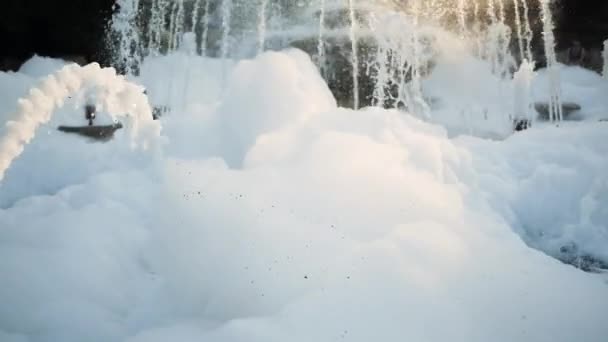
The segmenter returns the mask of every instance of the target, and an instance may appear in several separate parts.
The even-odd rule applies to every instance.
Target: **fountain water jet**
[[[198,46],[196,54],[206,56],[216,56],[223,59],[255,56],[267,48],[279,49],[291,46],[299,47],[312,55],[321,73],[343,105],[359,108],[368,105],[405,109],[422,117],[430,117],[430,110],[422,88],[423,80],[432,68],[443,47],[433,40],[443,38],[441,31],[451,30],[459,36],[472,55],[487,62],[491,67],[492,73],[503,81],[497,83],[501,104],[500,117],[513,114],[511,108],[513,74],[525,60],[534,63],[531,48],[532,33],[529,16],[531,3],[521,0],[513,0],[514,9],[504,0],[454,0],[451,8],[442,0],[411,0],[407,2],[360,0],[315,0],[292,2],[281,0],[200,0],[151,0],[141,3],[142,8],[134,13],[151,13],[150,19],[128,20],[139,24],[148,45],[140,48],[148,54],[171,53],[187,42],[185,35],[192,31]],[[513,57],[511,50],[512,42],[520,49],[517,58]],[[171,85],[176,80],[168,80],[169,87],[176,91],[181,85]],[[395,22],[389,24],[386,20],[392,16]],[[128,3],[136,0],[120,0]],[[128,13],[122,17],[134,17]]]
[[[124,69],[129,73],[137,73],[140,58],[139,54],[140,40],[140,36],[137,27],[137,17],[139,13],[139,0],[119,0],[115,3],[121,8],[113,19],[113,30],[118,36],[119,41],[118,46],[118,50],[114,52],[115,60],[116,64]]]
[[[526,58],[530,61],[534,60],[532,52],[531,44],[533,39],[533,32],[531,28],[530,19],[530,11],[528,3],[526,0],[522,1],[524,9],[524,31],[526,39]]]
[[[428,105],[424,99],[422,90],[421,77],[421,68],[422,64],[420,58],[421,54],[420,37],[419,37],[421,9],[421,0],[414,0],[413,10],[414,14],[413,19],[413,32],[412,36],[413,54],[411,70],[412,77],[411,82],[407,96],[410,110],[414,113],[422,116],[426,118],[430,118],[430,111]]]
[[[514,0],[513,6],[514,4],[515,19],[516,29],[518,48],[520,56],[520,61],[525,61],[526,57],[524,49],[523,37],[521,17],[519,4],[519,0]]]
[[[354,0],[349,0],[349,11],[351,28],[350,29],[350,35],[352,50],[352,64],[353,72],[352,70],[353,86],[353,105],[354,109],[359,109],[359,65],[357,33],[357,24]]]
[[[603,58],[603,72],[602,74],[605,79],[608,79],[608,40],[605,40],[603,46],[603,54],[602,52]]]
[[[203,18],[203,30],[201,40],[201,55],[203,56],[207,56],[207,49],[208,39],[209,29],[210,13],[209,15],[210,7],[210,0],[205,0],[205,4]]]
[[[221,51],[220,55],[223,60],[229,57],[230,42],[232,7],[232,0],[222,0],[222,28],[223,32],[222,36]]]
[[[550,120],[557,121],[563,121],[563,110],[561,98],[561,87],[560,72],[558,68],[555,50],[555,39],[553,31],[554,27],[551,10],[551,0],[541,0],[541,13],[543,25],[543,33],[545,53],[547,62],[547,69],[549,73],[549,94],[550,92],[549,106]]]
[[[184,0],[177,0],[174,4],[175,9],[174,10],[175,15],[172,19],[172,26],[173,28],[171,37],[171,49],[176,50],[180,47],[182,40],[182,35],[184,32],[184,24],[183,24],[185,16],[184,11]]]
[[[267,15],[268,5],[269,0],[259,0],[261,1],[259,9],[258,37],[258,55],[264,51],[266,38]]]
[[[514,105],[513,110],[515,122],[526,122],[526,126],[531,125],[534,120],[533,103],[531,96],[532,83],[536,75],[534,68],[534,63],[524,60],[521,65],[518,71],[514,73],[513,79],[514,93]]]
[[[326,65],[325,54],[325,43],[324,39],[325,29],[325,10],[326,4],[325,0],[320,0],[319,23],[319,28],[317,48],[317,63],[319,67],[321,74],[325,77],[325,69]]]

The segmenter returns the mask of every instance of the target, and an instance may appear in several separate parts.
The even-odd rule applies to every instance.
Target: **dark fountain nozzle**
[[[87,121],[88,119],[89,125],[89,126],[93,126],[93,120],[95,119],[96,115],[96,107],[93,105],[90,104],[85,106],[85,117]]]

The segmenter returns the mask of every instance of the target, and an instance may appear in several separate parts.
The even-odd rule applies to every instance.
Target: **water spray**
[[[266,38],[267,15],[268,5],[269,0],[260,0],[261,2],[259,7],[258,30],[258,54],[260,54],[264,51]]]
[[[323,76],[325,76],[325,69],[326,65],[325,54],[325,43],[324,39],[325,29],[325,20],[326,0],[320,0],[319,23],[319,29],[317,47],[317,60],[320,71]]]
[[[523,38],[523,33],[519,2],[521,0],[514,0],[513,6],[514,4],[514,6],[516,30],[517,40],[519,53],[520,55],[520,61],[523,62],[526,58],[524,47]],[[521,1],[525,1],[527,0],[523,0]]]
[[[233,4],[232,5],[232,0],[222,0],[222,28],[223,32],[222,37],[221,51],[220,55],[223,60],[229,57],[230,40],[230,36],[232,8]]]
[[[201,55],[203,56],[207,56],[207,50],[208,38],[210,21],[210,17],[209,13],[210,9],[210,1],[212,0],[205,0],[205,3],[203,19],[203,30],[201,40]]]
[[[534,61],[534,57],[532,53],[532,49],[531,46],[533,38],[533,32],[531,28],[530,19],[530,11],[528,3],[526,0],[522,0],[524,11],[523,15],[524,17],[524,27],[523,27],[526,45],[525,43],[526,58],[528,61],[532,62]]]
[[[602,74],[605,79],[608,79],[608,40],[605,40],[603,46],[603,54],[602,52],[603,58],[603,72]]]
[[[540,0],[543,26],[543,33],[545,53],[547,61],[547,69],[549,73],[549,89],[550,95],[549,106],[550,120],[559,122],[563,120],[563,110],[561,98],[561,85],[560,72],[557,63],[555,48],[554,25],[551,10],[551,0]]]
[[[357,23],[355,7],[355,0],[349,0],[349,10],[351,27],[350,30],[350,35],[352,51],[352,66],[353,70],[352,74],[353,82],[353,108],[358,110],[359,106],[359,63],[357,33]]]

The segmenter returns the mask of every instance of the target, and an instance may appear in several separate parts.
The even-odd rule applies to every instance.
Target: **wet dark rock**
[[[526,130],[532,126],[532,124],[531,120],[527,119],[515,119],[513,123],[513,125],[514,131],[518,132]]]

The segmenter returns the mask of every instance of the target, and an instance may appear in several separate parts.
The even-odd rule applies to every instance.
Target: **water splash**
[[[429,117],[430,110],[422,86],[433,65],[437,46],[433,41],[438,37],[432,30],[450,30],[462,38],[462,44],[470,54],[487,62],[494,74],[504,81],[498,83],[503,108],[511,114],[511,82],[515,72],[523,61],[533,62],[531,43],[533,34],[530,23],[530,3],[522,0],[450,0],[451,7],[443,0],[378,1],[354,0],[313,0],[293,2],[276,0],[151,0],[141,4],[145,9],[137,13],[151,15],[151,19],[141,18],[137,21],[142,27],[148,47],[143,49],[149,53],[171,53],[184,44],[186,32],[193,32],[199,47],[197,54],[222,58],[252,57],[267,48],[279,49],[291,46],[300,47],[312,55],[325,79],[345,105],[357,108],[370,105],[405,109],[422,117]],[[519,55],[515,59],[510,50],[513,43],[519,48]],[[193,13],[186,13],[191,3]],[[181,89],[181,84],[171,88]],[[393,16],[394,21],[386,21]]]
[[[490,0],[488,4],[488,15],[490,18],[490,24],[486,30],[484,43],[485,47],[484,56],[490,63],[493,73],[503,79],[509,77],[509,71],[515,63],[510,53],[511,34],[511,30],[504,20],[503,15],[497,15],[493,0]]]
[[[35,136],[36,131],[39,126],[50,121],[55,110],[63,105],[66,99],[84,89],[94,89],[97,108],[108,112],[114,120],[120,116],[124,119],[134,147],[146,149],[150,148],[160,134],[160,125],[152,119],[152,112],[146,96],[141,87],[126,81],[123,76],[118,76],[113,68],[102,69],[99,65],[94,63],[83,67],[73,64],[65,67],[56,73],[43,79],[39,86],[31,89],[28,96],[18,101],[18,109],[4,127],[0,140],[0,180],[2,180],[6,171],[14,160],[24,151],[25,147]]]
[[[499,20],[498,19],[496,12],[495,3],[494,1],[496,0],[488,0],[487,10],[487,14],[489,18],[492,25],[497,24],[495,23]]]
[[[389,54],[390,52],[385,40],[382,39],[378,41],[378,45],[376,49],[375,66],[376,71],[375,76],[375,84],[372,103],[374,106],[385,107],[387,95],[387,89],[389,85],[390,78],[389,71]],[[374,32],[380,32],[379,26],[380,24],[376,16],[372,16],[369,20],[370,29]]]
[[[168,44],[167,42],[168,47],[168,51],[174,51],[176,46],[173,44],[177,41],[175,41],[175,33],[176,27],[178,24],[176,20],[177,15],[178,11],[178,7],[177,2],[171,2],[170,6],[167,6],[170,8],[169,13],[169,25]]]
[[[199,23],[199,17],[202,0],[196,0],[193,4],[192,14],[191,19],[191,32],[196,32],[196,29]]]
[[[191,28],[190,32],[194,34],[195,42],[198,51],[199,40],[198,42],[198,37],[196,34],[198,28],[200,24],[200,13],[202,2],[202,0],[196,0],[193,4],[193,6],[191,18]]]
[[[475,44],[475,54],[478,56],[482,56],[484,52],[483,49],[482,30],[480,16],[480,6],[478,0],[473,0],[473,28]]]
[[[162,37],[163,31],[165,24],[165,18],[163,14],[166,10],[166,3],[161,0],[154,0],[152,4],[152,8],[149,26],[148,29],[148,53],[151,55],[156,55],[160,54],[162,43]]]

